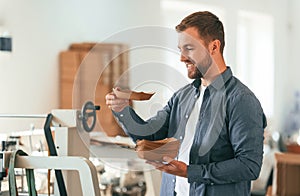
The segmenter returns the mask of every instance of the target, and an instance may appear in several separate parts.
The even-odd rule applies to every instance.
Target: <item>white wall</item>
[[[283,86],[282,91],[278,96],[282,97],[284,100],[281,105],[284,115],[286,115],[293,106],[295,96],[294,98],[295,91],[300,91],[300,68],[299,57],[300,49],[299,51],[300,39],[300,14],[299,10],[300,6],[300,1],[296,0],[290,0],[288,5],[287,30],[288,34],[288,38],[284,38],[286,46],[286,53],[288,58],[286,62],[282,62],[280,66],[283,73],[279,72],[278,75],[278,83],[283,83],[282,86]],[[282,39],[280,34],[277,39]]]
[[[289,23],[289,17],[288,13],[290,12],[290,6],[289,8],[290,1],[282,1],[280,0],[276,2],[278,3],[274,3],[271,9],[274,17],[275,25],[274,33],[275,45],[274,43],[275,51],[274,49],[275,55],[275,81],[274,88],[275,86],[274,93],[274,117],[269,124],[272,125],[268,128],[273,131],[277,131],[281,132],[283,128],[284,121],[286,117],[286,109],[290,104],[287,98],[292,97],[293,93],[289,86],[286,85],[290,79],[290,70],[286,68],[290,64],[289,60],[292,54],[288,52],[289,44],[288,45],[290,34],[288,29]]]
[[[0,87],[1,91],[0,102],[0,113],[13,113],[24,114],[49,113],[53,109],[58,107],[59,79],[59,75],[58,55],[60,51],[68,49],[69,43],[87,41],[102,41],[114,34],[128,28],[137,26],[148,25],[159,25],[160,16],[159,11],[154,13],[150,10],[159,10],[159,0],[145,2],[137,0],[90,0],[86,1],[74,0],[44,0],[46,1],[34,0],[21,1],[13,0],[0,0],[0,27],[9,30],[13,38],[13,51],[8,58],[0,55]],[[0,131],[15,130],[25,129],[29,128],[29,121],[17,120],[0,119]]]
[[[0,113],[48,113],[54,108],[58,108],[58,55],[60,51],[67,49],[70,43],[85,41],[102,41],[114,34],[129,28],[147,25],[161,25],[162,21],[159,0],[151,1],[127,0],[88,0],[84,1],[76,0],[46,0],[42,1],[36,0],[19,1],[15,0],[0,0],[0,26],[10,31],[13,38],[13,51],[8,58],[0,54],[0,87],[2,94],[0,98]],[[272,129],[281,131],[284,116],[285,116],[293,98],[293,93],[296,89],[300,89],[298,80],[300,69],[298,65],[298,49],[300,28],[299,17],[300,2],[296,0],[228,0],[224,1],[216,0],[202,0],[201,3],[223,7],[230,13],[226,19],[228,26],[226,51],[228,64],[235,65],[236,57],[234,52],[236,47],[235,38],[235,25],[229,25],[236,21],[235,14],[238,9],[243,8],[247,10],[259,11],[272,14],[275,19],[275,96],[274,120],[272,118]],[[29,127],[29,122],[0,119],[0,131],[25,129]],[[197,0],[190,0],[190,2],[197,3]]]

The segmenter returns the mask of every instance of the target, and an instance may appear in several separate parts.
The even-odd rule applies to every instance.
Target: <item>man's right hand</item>
[[[125,107],[129,105],[129,99],[123,99],[117,98],[117,96],[112,92],[110,93],[109,93],[105,96],[106,100],[106,104],[107,104],[109,108],[116,112],[118,112],[122,111]]]

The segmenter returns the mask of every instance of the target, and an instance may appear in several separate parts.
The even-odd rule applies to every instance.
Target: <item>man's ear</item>
[[[212,54],[213,55],[219,52],[220,52],[220,46],[221,44],[219,40],[214,40],[212,41],[211,41],[209,45],[211,55]]]

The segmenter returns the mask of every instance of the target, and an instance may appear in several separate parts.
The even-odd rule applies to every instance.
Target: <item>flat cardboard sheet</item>
[[[133,100],[141,101],[145,100],[149,100],[155,93],[150,93],[138,92],[127,90],[121,90],[114,88],[113,87],[113,91],[115,95],[119,98]]]
[[[179,150],[180,144],[179,140],[175,138],[166,138],[166,139],[154,141],[144,140],[137,141],[136,146],[136,150],[139,158],[140,158],[152,161],[157,161],[161,162],[163,161],[163,157],[166,156],[170,157],[174,159],[177,155]]]

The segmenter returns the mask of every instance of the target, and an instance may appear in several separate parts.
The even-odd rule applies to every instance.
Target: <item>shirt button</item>
[[[123,117],[125,115],[121,114],[120,113],[120,117]]]
[[[175,179],[173,179],[172,182],[175,183]]]
[[[179,139],[182,140],[183,138],[183,136],[180,136]]]
[[[189,116],[187,115],[185,115],[186,120]]]
[[[196,95],[194,97],[196,100],[198,96]]]
[[[214,185],[214,183],[210,183],[210,185]]]

